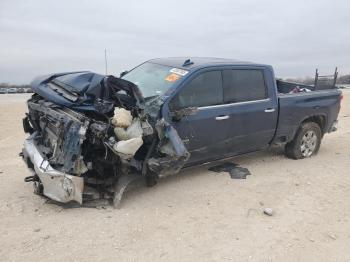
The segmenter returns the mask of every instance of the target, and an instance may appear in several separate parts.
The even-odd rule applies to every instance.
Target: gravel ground
[[[23,178],[30,174],[18,156],[25,136],[22,131],[21,120],[26,110],[25,101],[29,95],[0,95],[0,239],[0,261],[200,261],[350,261],[350,131],[350,90],[346,90],[339,119],[339,131],[325,136],[318,155],[312,158],[298,161],[284,158],[282,149],[276,148],[267,151],[234,158],[234,162],[249,169],[252,175],[242,180],[231,179],[229,174],[211,172],[204,166],[190,169],[163,180],[154,188],[142,188],[129,192],[123,202],[120,211],[109,207],[99,209],[93,208],[68,208],[48,203],[45,199],[33,194],[31,184],[23,182]],[[264,208],[272,208],[272,216],[264,215]]]

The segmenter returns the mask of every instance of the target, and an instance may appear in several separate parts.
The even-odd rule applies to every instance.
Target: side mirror
[[[197,113],[198,109],[197,107],[188,107],[186,108],[179,109],[173,110],[171,112],[171,116],[173,121],[177,122],[180,121],[183,117],[193,115]]]
[[[124,71],[120,73],[120,78],[127,74],[129,71]]]

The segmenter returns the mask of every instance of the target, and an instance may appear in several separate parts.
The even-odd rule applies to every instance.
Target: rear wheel
[[[322,133],[320,128],[318,124],[313,122],[309,122],[302,124],[297,133],[294,139],[286,145],[285,150],[285,155],[290,158],[296,159],[300,159],[310,157],[318,152],[321,142],[322,137]]]

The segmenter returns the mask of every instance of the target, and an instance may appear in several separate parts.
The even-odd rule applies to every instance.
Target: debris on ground
[[[246,168],[241,167],[234,163],[230,162],[226,162],[222,164],[221,164],[211,167],[208,169],[209,171],[218,172],[225,172],[229,173],[231,178],[234,179],[246,179],[247,174],[248,175],[251,175],[250,171]]]
[[[338,239],[337,238],[337,235],[333,234],[327,233],[326,236],[334,240]]]
[[[264,208],[263,213],[269,216],[273,216],[274,214],[274,210],[271,208]]]
[[[311,242],[315,242],[315,239],[309,237],[305,237]]]

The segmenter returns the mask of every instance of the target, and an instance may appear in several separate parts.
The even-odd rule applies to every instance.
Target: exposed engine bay
[[[23,120],[24,131],[31,135],[25,140],[22,156],[33,174],[25,179],[26,182],[34,182],[35,193],[44,195],[56,201],[64,203],[72,201],[80,203],[102,199],[110,201],[117,207],[127,186],[132,182],[143,177],[148,185],[154,185],[158,178],[176,173],[184,166],[190,155],[183,144],[175,129],[161,117],[162,100],[158,97],[144,99],[137,86],[131,82],[111,76],[104,76],[89,72],[57,74],[35,79],[31,85],[35,93],[27,102],[29,112]]]

